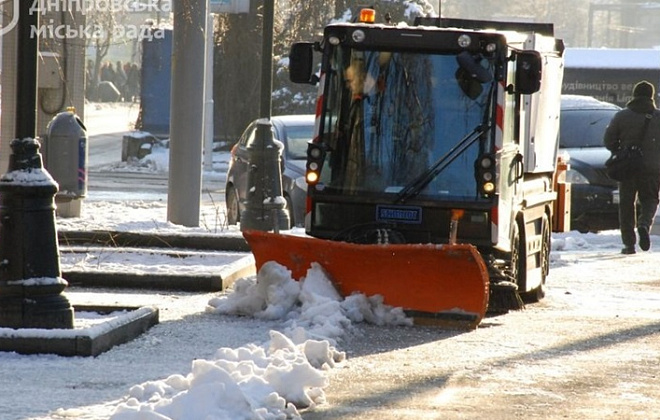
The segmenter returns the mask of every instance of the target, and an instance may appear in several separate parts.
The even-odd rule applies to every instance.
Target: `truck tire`
[[[509,273],[514,282],[519,288],[519,290],[523,290],[526,283],[526,276],[527,272],[526,261],[526,245],[525,247],[526,240],[524,236],[524,229],[521,229],[519,221],[517,217],[512,226],[511,253],[509,268]]]
[[[546,213],[543,215],[542,222],[542,241],[540,255],[540,265],[542,272],[542,280],[541,285],[529,291],[520,294],[524,302],[529,303],[536,303],[545,297],[545,284],[546,278],[549,272],[549,258],[551,242],[551,230],[550,221]]]

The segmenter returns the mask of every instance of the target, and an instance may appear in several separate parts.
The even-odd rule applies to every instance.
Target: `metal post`
[[[288,229],[290,224],[288,215],[284,210],[286,204],[282,192],[281,169],[281,153],[273,140],[271,118],[273,34],[274,6],[274,0],[264,0],[261,67],[261,94],[260,111],[261,119],[258,124],[254,142],[248,146],[250,169],[248,173],[248,194],[245,211],[241,213],[241,231],[250,229],[279,232],[279,229]]]
[[[18,42],[19,48],[17,56],[17,84],[16,107],[16,138],[35,138],[36,128],[37,75],[38,37],[32,35],[32,28],[38,28],[39,22],[38,12],[30,13],[31,1],[22,1],[19,6],[18,35]]]
[[[213,168],[213,151],[214,123],[213,119],[214,109],[213,91],[214,47],[214,19],[213,14],[209,13],[207,21],[206,53],[205,80],[204,127],[204,169],[211,172]]]
[[[202,148],[204,132],[204,95],[205,49],[208,0],[173,0],[173,31],[170,124],[170,157],[167,219],[173,223],[191,227],[199,226],[199,216],[201,204],[202,164]]]

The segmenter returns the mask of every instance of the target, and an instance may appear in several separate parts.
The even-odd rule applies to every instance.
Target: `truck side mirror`
[[[306,42],[299,42],[292,45],[289,56],[289,74],[290,80],[294,83],[315,84],[318,82],[318,78],[313,74],[313,59],[314,43]]]
[[[542,73],[542,59],[540,54],[536,51],[524,51],[516,53],[516,64],[515,91],[521,94],[532,94],[538,92],[540,88]]]

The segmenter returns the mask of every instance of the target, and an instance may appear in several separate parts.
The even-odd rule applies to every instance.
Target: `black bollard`
[[[281,168],[281,150],[273,140],[272,131],[272,124],[269,119],[259,119],[254,141],[247,146],[249,163],[247,200],[245,209],[241,214],[241,230],[255,230],[268,231],[273,230],[278,233],[280,229],[289,229],[290,221],[288,213],[284,210],[286,203],[282,191]]]
[[[61,276],[55,217],[55,196],[58,190],[58,185],[43,167],[38,140],[30,138],[12,140],[8,172],[0,178],[0,327],[21,328],[68,329],[73,328],[73,309],[68,300],[62,293],[68,284]]]

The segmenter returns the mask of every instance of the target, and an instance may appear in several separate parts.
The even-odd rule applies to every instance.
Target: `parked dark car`
[[[566,153],[570,158],[569,162],[570,168],[567,174],[567,181],[571,183],[571,229],[583,232],[618,229],[618,184],[606,175],[604,163],[611,154],[603,145],[603,137],[605,130],[615,113],[621,109],[619,106],[598,100],[590,96],[562,95],[561,104],[559,153]]]
[[[272,128],[274,139],[282,149],[282,187],[291,226],[302,226],[304,222],[306,195],[306,185],[304,179],[306,164],[307,143],[312,139],[315,121],[315,115],[298,115],[276,116],[271,117]],[[240,220],[241,212],[245,210],[245,202],[247,198],[248,182],[248,147],[255,138],[258,120],[254,120],[247,127],[231,151],[231,160],[228,168],[226,184],[227,223],[231,225],[237,224]]]

